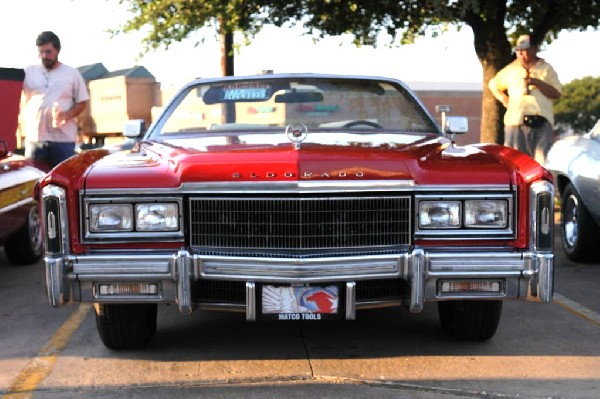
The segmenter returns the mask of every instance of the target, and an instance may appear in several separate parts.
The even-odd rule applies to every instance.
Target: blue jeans
[[[53,168],[61,162],[69,158],[75,154],[75,142],[27,142],[25,156],[28,158],[32,159],[37,167],[43,170],[48,171]]]

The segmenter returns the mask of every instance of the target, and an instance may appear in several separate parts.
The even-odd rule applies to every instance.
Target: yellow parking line
[[[560,294],[555,292],[553,296],[553,301],[563,308],[587,320],[600,327],[600,315],[592,310]]]
[[[78,308],[60,327],[38,354],[29,363],[14,380],[11,384],[7,392],[1,399],[22,399],[31,398],[35,390],[51,371],[60,353],[65,347],[74,333],[81,324],[91,308],[91,304],[82,304]]]

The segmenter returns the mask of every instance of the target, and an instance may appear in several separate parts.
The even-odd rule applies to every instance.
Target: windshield
[[[263,78],[214,80],[189,86],[171,103],[150,133],[152,139],[166,139],[174,135],[208,133],[212,131],[281,131],[292,126],[302,126],[311,131],[356,131],[396,133],[440,133],[435,123],[422,106],[403,86],[392,82],[368,79],[297,77],[269,77]]]

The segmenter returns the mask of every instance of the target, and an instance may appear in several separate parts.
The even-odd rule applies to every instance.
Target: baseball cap
[[[513,50],[524,50],[529,49],[532,45],[531,40],[529,35],[521,35],[517,40],[516,44]]]

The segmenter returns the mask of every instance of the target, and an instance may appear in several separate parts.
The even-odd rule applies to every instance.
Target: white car
[[[560,197],[561,209],[563,245],[568,258],[575,261],[593,261],[599,259],[597,249],[600,242],[600,119],[589,133],[569,136],[554,143],[547,156],[546,167],[554,175],[556,192]]]

